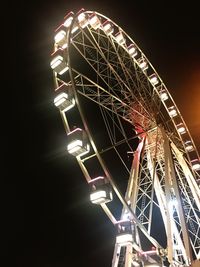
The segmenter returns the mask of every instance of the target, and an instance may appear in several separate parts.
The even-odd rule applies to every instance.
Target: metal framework
[[[54,70],[55,94],[59,93],[64,85],[66,95],[72,95],[74,101],[68,110],[59,108],[67,135],[74,129],[74,125],[82,127],[85,131],[90,148],[89,152],[75,157],[88,183],[99,175],[106,177],[111,185],[114,193],[114,201],[100,204],[103,209],[117,229],[115,246],[112,263],[112,267],[155,266],[163,266],[168,263],[172,266],[188,266],[196,260],[200,260],[200,189],[198,185],[200,174],[199,155],[188,129],[177,107],[165,85],[145,55],[130,37],[116,24],[104,16],[96,12],[82,10],[76,14],[70,12],[64,19],[63,23],[56,31],[53,57],[56,52],[62,53],[61,60],[55,64],[55,57],[51,65]],[[156,249],[151,250],[152,244]]]

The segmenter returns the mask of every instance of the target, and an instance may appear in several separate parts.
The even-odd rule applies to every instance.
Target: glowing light
[[[69,69],[65,61],[64,62],[64,58],[60,55],[58,55],[54,57],[51,62],[50,65],[53,70],[61,75]]]
[[[69,145],[68,143],[67,148],[68,152],[72,154],[74,152],[75,152],[81,148],[83,144],[82,140],[76,140],[72,141]]]
[[[89,22],[90,24],[95,30],[101,26],[101,23],[97,15],[96,14],[92,14],[90,18],[89,17]]]
[[[105,201],[106,195],[106,191],[100,190],[102,191],[96,191],[90,194],[90,198],[91,202],[96,204],[99,203],[97,204],[104,203]]]
[[[68,94],[63,92],[61,93],[54,99],[54,103],[56,107],[58,107],[61,111],[65,112],[69,110],[73,107],[75,106],[75,99],[72,98],[70,101]]]
[[[165,89],[163,84],[160,85],[156,87],[157,91],[158,92],[160,97],[162,101],[166,101],[169,97],[166,89]]]
[[[64,68],[59,72],[57,72],[61,75],[65,73],[69,68],[67,65],[65,68]]]
[[[200,169],[200,163],[198,159],[193,160],[191,161],[192,165],[192,169],[196,171],[199,171]]]
[[[71,31],[72,34],[76,32],[78,30],[78,26],[75,25],[75,27],[74,25]]]
[[[71,12],[67,15],[66,15],[65,19],[66,18],[63,24],[64,26],[68,28],[71,24],[73,19],[73,13]]]
[[[59,63],[60,65],[63,60],[63,57],[59,55],[57,56],[52,60],[50,64],[52,69],[55,69],[58,65],[59,67]]]
[[[86,18],[86,14],[83,12],[79,14],[78,17],[78,21],[81,28],[85,28],[89,23],[88,19]]]
[[[138,59],[137,61],[139,66],[143,71],[147,69],[148,69],[148,64],[146,59],[142,57],[143,58]]]
[[[56,43],[58,43],[66,37],[66,32],[64,30],[60,30],[55,36],[54,39]]]
[[[126,41],[124,37],[122,32],[118,32],[115,36],[115,38],[118,43],[118,44],[123,45],[127,42]]]
[[[55,107],[56,105],[57,107],[63,103],[67,98],[68,100],[68,95],[66,93],[62,93],[58,95],[54,100]]]
[[[194,149],[192,142],[192,141],[189,140],[185,142],[185,149],[189,152],[193,151]]]
[[[131,215],[129,212],[129,211],[126,210],[122,216],[122,220],[125,220],[126,221],[130,219]]]
[[[107,191],[105,190],[99,190],[92,192],[90,195],[90,199],[93,204],[101,204],[109,202],[112,200],[112,192],[107,193]]]
[[[67,151],[71,154],[76,157],[85,155],[86,154],[90,151],[90,145],[86,142],[86,138],[85,133],[82,129],[78,128],[77,128],[72,131],[73,132],[68,133],[68,136],[69,142],[67,146]]]
[[[132,44],[127,47],[129,48],[127,48],[129,53],[132,58],[133,58],[137,55],[137,51],[135,46],[136,45]]]
[[[170,117],[174,117],[177,116],[177,112],[174,106],[172,106],[168,108],[168,112]]]
[[[153,74],[150,76],[149,77],[150,82],[154,85],[158,84],[159,82],[158,78],[156,74]]]
[[[114,28],[112,24],[108,21],[106,21],[105,23],[104,21],[103,28],[104,30],[107,35],[111,35],[114,31]]]
[[[177,210],[178,202],[176,199],[171,199],[168,204],[169,208],[173,213],[174,209],[175,207]]]
[[[181,123],[177,125],[177,131],[181,134],[187,133],[186,132],[186,130],[183,123]]]
[[[67,46],[67,40],[66,31],[63,29],[59,29],[61,30],[57,31],[57,33],[54,38],[56,44],[63,49],[65,49]],[[63,28],[63,25],[62,25],[58,28]]]
[[[119,244],[132,243],[133,241],[133,236],[131,234],[125,233],[127,234],[121,234],[116,237],[116,242]]]
[[[160,92],[160,96],[162,101],[166,101],[168,98],[168,94],[165,92]]]

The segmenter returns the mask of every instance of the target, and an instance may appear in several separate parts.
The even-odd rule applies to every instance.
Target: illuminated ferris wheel
[[[60,112],[67,136],[67,150],[70,155],[76,157],[78,163],[91,190],[90,197],[91,202],[101,206],[116,228],[116,239],[112,263],[112,267],[164,266],[164,264],[172,266],[189,266],[200,260],[200,189],[198,183],[200,179],[200,164],[198,152],[187,127],[174,101],[162,80],[145,55],[132,39],[115,23],[99,13],[82,9],[77,13],[70,12],[64,19],[62,25],[56,29],[54,50],[52,54],[51,66],[53,70],[55,86],[55,97],[54,102]],[[159,237],[159,231],[163,228],[163,242]]]

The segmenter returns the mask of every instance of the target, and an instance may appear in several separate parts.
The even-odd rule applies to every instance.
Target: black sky
[[[90,204],[88,200],[88,187],[74,159],[67,156],[65,149],[66,139],[61,119],[57,110],[53,104],[53,79],[49,64],[53,45],[54,30],[61,22],[65,14],[72,10],[76,12],[83,7],[87,10],[97,11],[109,17],[125,30],[141,48],[161,76],[175,100],[198,147],[200,147],[200,42],[199,17],[197,1],[191,1],[184,3],[180,1],[70,1],[38,0],[27,2],[19,1],[13,8],[13,15],[6,13],[6,33],[10,41],[6,41],[5,45],[9,51],[9,61],[11,65],[7,66],[8,77],[6,81],[6,86],[3,90],[6,94],[2,101],[7,100],[4,110],[6,119],[4,125],[5,134],[2,140],[5,147],[3,154],[3,160],[5,184],[2,188],[4,200],[3,205],[3,232],[5,237],[3,241],[7,266],[11,266],[48,267],[74,266],[101,267],[111,266],[112,252],[114,241],[114,228],[99,207]]]

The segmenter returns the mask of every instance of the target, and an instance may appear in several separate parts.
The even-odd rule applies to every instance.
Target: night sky
[[[3,198],[3,211],[2,215],[3,227],[3,245],[5,252],[6,266],[37,267],[60,267],[69,266],[106,267],[111,266],[112,255],[115,239],[114,227],[99,207],[91,204],[88,199],[88,186],[74,158],[68,156],[65,149],[66,138],[62,122],[58,111],[53,104],[53,78],[49,63],[53,46],[54,30],[61,22],[64,16],[71,10],[76,12],[83,7],[87,10],[92,10],[100,12],[114,21],[128,33],[144,52],[167,86],[182,114],[197,146],[200,147],[200,44],[199,11],[196,1],[187,1],[185,4],[181,1],[91,1],[35,0],[35,1],[19,1],[16,6],[12,8],[14,15],[8,14],[7,32],[6,47],[9,51],[9,63],[6,69],[7,75],[6,86],[3,90],[6,94],[3,100],[5,105],[4,112],[6,118],[3,127],[4,136],[2,142],[5,149],[3,153],[3,160],[5,184],[2,188]]]

